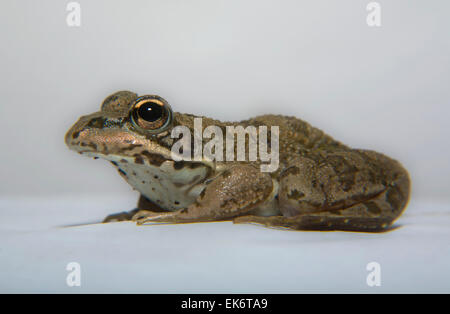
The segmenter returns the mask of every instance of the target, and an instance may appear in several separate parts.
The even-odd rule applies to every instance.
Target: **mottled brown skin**
[[[279,126],[279,168],[273,173],[260,172],[259,162],[172,161],[170,153],[171,145],[177,140],[170,137],[170,130],[177,125],[187,126],[194,135],[193,122],[196,116],[174,112],[170,127],[160,132],[149,134],[136,129],[130,118],[130,112],[137,95],[123,90],[108,97],[103,102],[101,111],[81,118],[66,134],[66,145],[80,153],[109,160],[118,168],[120,174],[135,188],[142,193],[136,210],[108,216],[104,221],[133,220],[139,224],[160,222],[167,223],[176,223],[232,220],[236,223],[256,223],[271,227],[280,227],[298,230],[325,230],[378,231],[388,228],[404,209],[409,198],[410,184],[408,173],[397,161],[377,152],[350,148],[336,141],[320,130],[297,118],[277,115],[266,115],[239,122],[223,122],[203,117],[203,129],[210,125],[215,125],[221,128],[232,125],[253,126]]]

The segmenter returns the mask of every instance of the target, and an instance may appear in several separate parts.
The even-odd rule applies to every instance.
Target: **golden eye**
[[[159,132],[165,129],[170,124],[172,117],[172,112],[170,107],[168,103],[163,99],[157,96],[141,96],[135,100],[131,113],[131,117],[133,122],[137,127],[147,131],[155,132]]]

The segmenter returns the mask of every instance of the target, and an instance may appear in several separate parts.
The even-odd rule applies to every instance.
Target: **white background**
[[[361,291],[449,291],[449,223],[450,153],[448,124],[450,91],[450,5],[448,1],[381,1],[381,27],[369,27],[366,23],[368,1],[234,1],[166,1],[81,1],[81,27],[67,27],[66,1],[8,1],[0,4],[1,71],[0,134],[1,151],[0,212],[0,291],[47,291],[74,292],[65,283],[65,264],[77,260],[93,274],[78,291],[106,291],[193,292],[197,291],[238,292]],[[103,99],[113,92],[124,89],[143,94],[158,94],[168,100],[175,111],[208,116],[222,120],[242,120],[263,113],[293,115],[305,120],[350,146],[377,150],[401,161],[412,177],[412,200],[405,214],[399,221],[400,229],[381,235],[342,233],[297,233],[224,223],[138,228],[128,223],[59,229],[55,226],[94,221],[109,213],[133,208],[138,196],[106,162],[81,157],[65,148],[64,134],[79,116],[97,111]],[[391,277],[377,290],[365,286],[366,263],[380,258]],[[401,270],[418,275],[414,279],[401,275]],[[111,284],[103,278],[116,278]],[[108,274],[127,274],[117,278]]]

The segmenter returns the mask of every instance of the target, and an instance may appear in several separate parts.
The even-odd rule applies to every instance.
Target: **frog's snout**
[[[67,146],[71,149],[76,150],[80,150],[80,146],[82,146],[86,141],[89,136],[89,125],[96,124],[92,122],[94,122],[100,118],[93,115],[84,116],[80,117],[78,121],[69,129],[65,135],[65,142]]]
[[[80,120],[78,120],[66,133],[64,138],[66,145],[70,148],[72,148],[73,144],[73,140],[77,138],[79,134],[79,130],[80,130],[78,126],[80,122]]]
[[[80,153],[99,154],[107,155],[110,154],[126,155],[128,153],[132,154],[136,153],[135,148],[142,147],[146,144],[146,139],[138,138],[133,135],[128,129],[126,125],[126,117],[122,114],[106,114],[103,112],[98,112],[92,114],[80,117],[78,121],[68,130],[65,136],[65,143],[70,149]]]

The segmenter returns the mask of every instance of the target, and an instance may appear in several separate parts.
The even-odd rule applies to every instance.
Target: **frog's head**
[[[113,94],[106,98],[102,104],[100,111],[80,118],[66,134],[65,141],[69,148],[87,156],[109,160],[117,168],[124,179],[143,195],[165,209],[176,210],[187,206],[192,203],[204,187],[201,182],[210,175],[211,164],[201,161],[173,161],[171,147],[175,140],[171,136],[171,132],[174,127],[180,125],[192,129],[194,116],[172,112],[168,103],[161,97],[154,95],[137,96],[137,94],[127,91],[122,91]]]
[[[100,111],[89,115],[83,116],[70,128],[65,137],[65,141],[69,148],[87,156],[98,157],[117,162],[119,160],[130,161],[136,163],[143,163],[143,157],[151,164],[160,164],[166,160],[172,159],[170,150],[173,140],[170,136],[174,115],[167,101],[157,95],[147,95],[138,97],[135,93],[127,91],[120,91],[109,96],[103,101]]]

